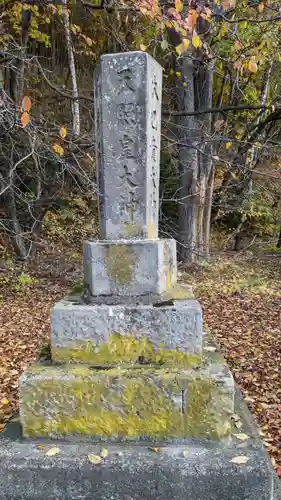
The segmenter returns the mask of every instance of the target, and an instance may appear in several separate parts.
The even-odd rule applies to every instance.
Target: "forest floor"
[[[181,279],[192,284],[196,295],[203,306],[205,327],[214,334],[246,399],[247,403],[254,414],[261,430],[261,435],[279,475],[281,478],[281,256],[245,257],[240,255],[235,257],[223,255],[212,259],[203,265],[188,270],[180,269]],[[23,268],[7,259],[0,261],[0,301],[1,314],[0,333],[0,431],[4,429],[5,424],[18,409],[18,391],[20,375],[27,365],[36,359],[43,343],[48,342],[50,327],[50,310],[53,303],[64,295],[74,282],[82,277],[82,257],[76,249],[66,250],[63,245],[53,245],[46,251],[42,251],[32,266]]]

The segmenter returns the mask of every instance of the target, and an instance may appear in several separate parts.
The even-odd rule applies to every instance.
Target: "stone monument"
[[[20,425],[24,439],[13,441],[6,433],[0,447],[1,470],[0,489],[6,500],[30,499],[138,500],[170,498],[176,500],[278,500],[276,487],[273,497],[274,475],[241,401],[235,396],[233,377],[211,338],[203,334],[201,307],[194,297],[191,288],[177,283],[176,243],[173,239],[160,239],[158,232],[159,175],[162,79],[162,69],[154,59],[144,52],[130,52],[103,56],[94,79],[97,173],[99,193],[101,240],[84,242],[84,293],[79,296],[71,295],[54,306],[52,312],[51,346],[52,364],[32,364],[22,376],[20,384]],[[243,443],[234,437],[233,421],[239,419],[249,438]],[[59,447],[59,453],[48,457],[43,450],[50,446]],[[239,467],[233,459],[240,455],[245,456]]]

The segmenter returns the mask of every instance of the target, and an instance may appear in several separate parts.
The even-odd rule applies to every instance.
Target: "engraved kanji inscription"
[[[119,79],[119,88],[117,93],[119,94],[124,90],[129,90],[135,93],[136,87],[134,83],[134,76],[133,72],[131,68],[126,67],[117,71],[117,72]]]
[[[120,125],[124,126],[125,127],[136,127],[137,121],[137,108],[135,103],[120,103],[117,108],[117,117],[119,121]]]

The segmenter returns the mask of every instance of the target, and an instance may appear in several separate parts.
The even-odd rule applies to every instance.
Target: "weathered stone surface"
[[[245,404],[241,402],[236,403],[235,412],[240,418],[242,427],[239,431],[247,434],[249,439],[242,442],[234,437],[218,442],[195,439],[177,440],[176,444],[156,444],[152,443],[137,444],[107,444],[108,456],[97,466],[90,464],[87,458],[89,454],[100,455],[101,446],[90,442],[82,442],[77,438],[73,442],[61,441],[34,440],[12,441],[14,434],[8,425],[7,432],[0,434],[0,488],[2,500],[46,500],[46,491],[48,500],[120,500],[124,499],[143,500],[280,500],[281,494],[280,483],[259,437]],[[247,464],[237,465],[231,462],[232,458],[244,454],[248,459]],[[59,446],[60,454],[53,457],[46,456],[46,450],[54,446]],[[151,451],[153,446],[158,446],[158,452]],[[232,431],[237,434],[237,429]]]
[[[125,370],[118,368],[103,370],[95,370],[86,366],[82,367],[78,365],[57,367],[33,365],[23,375],[20,386],[20,413],[24,436],[51,436],[56,437],[74,434],[83,434],[111,440],[118,439],[139,440],[143,438],[165,439],[181,437],[197,437],[220,438],[230,433],[230,414],[233,410],[233,402],[227,391],[217,385],[215,379],[206,377],[196,370],[169,370],[145,367]]]
[[[127,52],[123,53],[105,55],[101,57],[101,63],[95,74],[95,110],[97,166],[99,193],[101,232],[103,239],[144,238],[153,239],[158,237],[159,174],[161,111],[162,77],[162,68],[151,56],[143,52]]]
[[[148,294],[161,294],[176,283],[177,277],[176,241],[172,239],[164,239],[162,240],[148,240],[90,241],[84,242],[84,280],[90,294],[94,296],[103,295],[123,295],[127,296],[131,295],[136,296]]]
[[[76,303],[99,305],[119,305],[123,304],[130,305],[154,305],[154,307],[160,307],[163,305],[173,305],[175,300],[186,300],[195,298],[191,286],[177,283],[168,289],[164,293],[158,294],[150,294],[134,296],[132,295],[115,295],[103,296],[105,295],[95,296],[89,295],[88,290],[85,289],[85,285],[80,283],[80,287],[78,291],[78,286],[74,285],[73,289],[71,289],[68,299]]]
[[[52,329],[51,340],[53,361],[58,362],[71,361],[88,363],[98,365],[129,363],[137,363],[140,357],[146,362],[158,362],[172,364],[179,361],[183,366],[190,363],[190,355],[202,353],[202,313],[200,305],[196,300],[189,300],[174,300],[170,306],[165,303],[159,307],[152,305],[116,305],[110,306],[81,304],[66,300],[62,300],[55,305],[52,311]]]

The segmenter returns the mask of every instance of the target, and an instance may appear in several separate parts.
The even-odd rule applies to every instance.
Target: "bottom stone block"
[[[20,427],[17,421],[9,424],[5,432],[0,434],[0,488],[2,500],[129,500],[281,500],[281,490],[280,483],[244,403],[235,405],[235,416],[240,419],[241,426],[239,430],[233,429],[233,436],[222,442],[206,441],[198,439],[193,439],[157,446],[152,442],[137,444],[121,443],[95,444],[77,438],[68,442],[64,440],[55,442],[45,439],[19,440]],[[104,446],[107,451],[107,457],[103,454],[98,465],[91,463],[88,457],[93,454],[99,457]],[[59,448],[59,454],[48,457],[47,452],[55,446]],[[247,434],[248,439],[242,442],[234,435],[238,432]],[[234,458],[242,455],[246,458],[243,464],[232,463]]]
[[[89,435],[101,439],[110,439],[139,440],[149,438],[156,439],[165,439],[195,437],[220,438],[230,434],[230,415],[233,410],[233,400],[227,385],[223,386],[222,379],[217,384],[216,377],[210,378],[205,371],[181,371],[150,368],[94,370],[86,366],[70,365],[58,367],[34,365],[25,372],[21,380],[20,389],[20,417],[25,436],[45,436],[56,437],[79,434]]]

